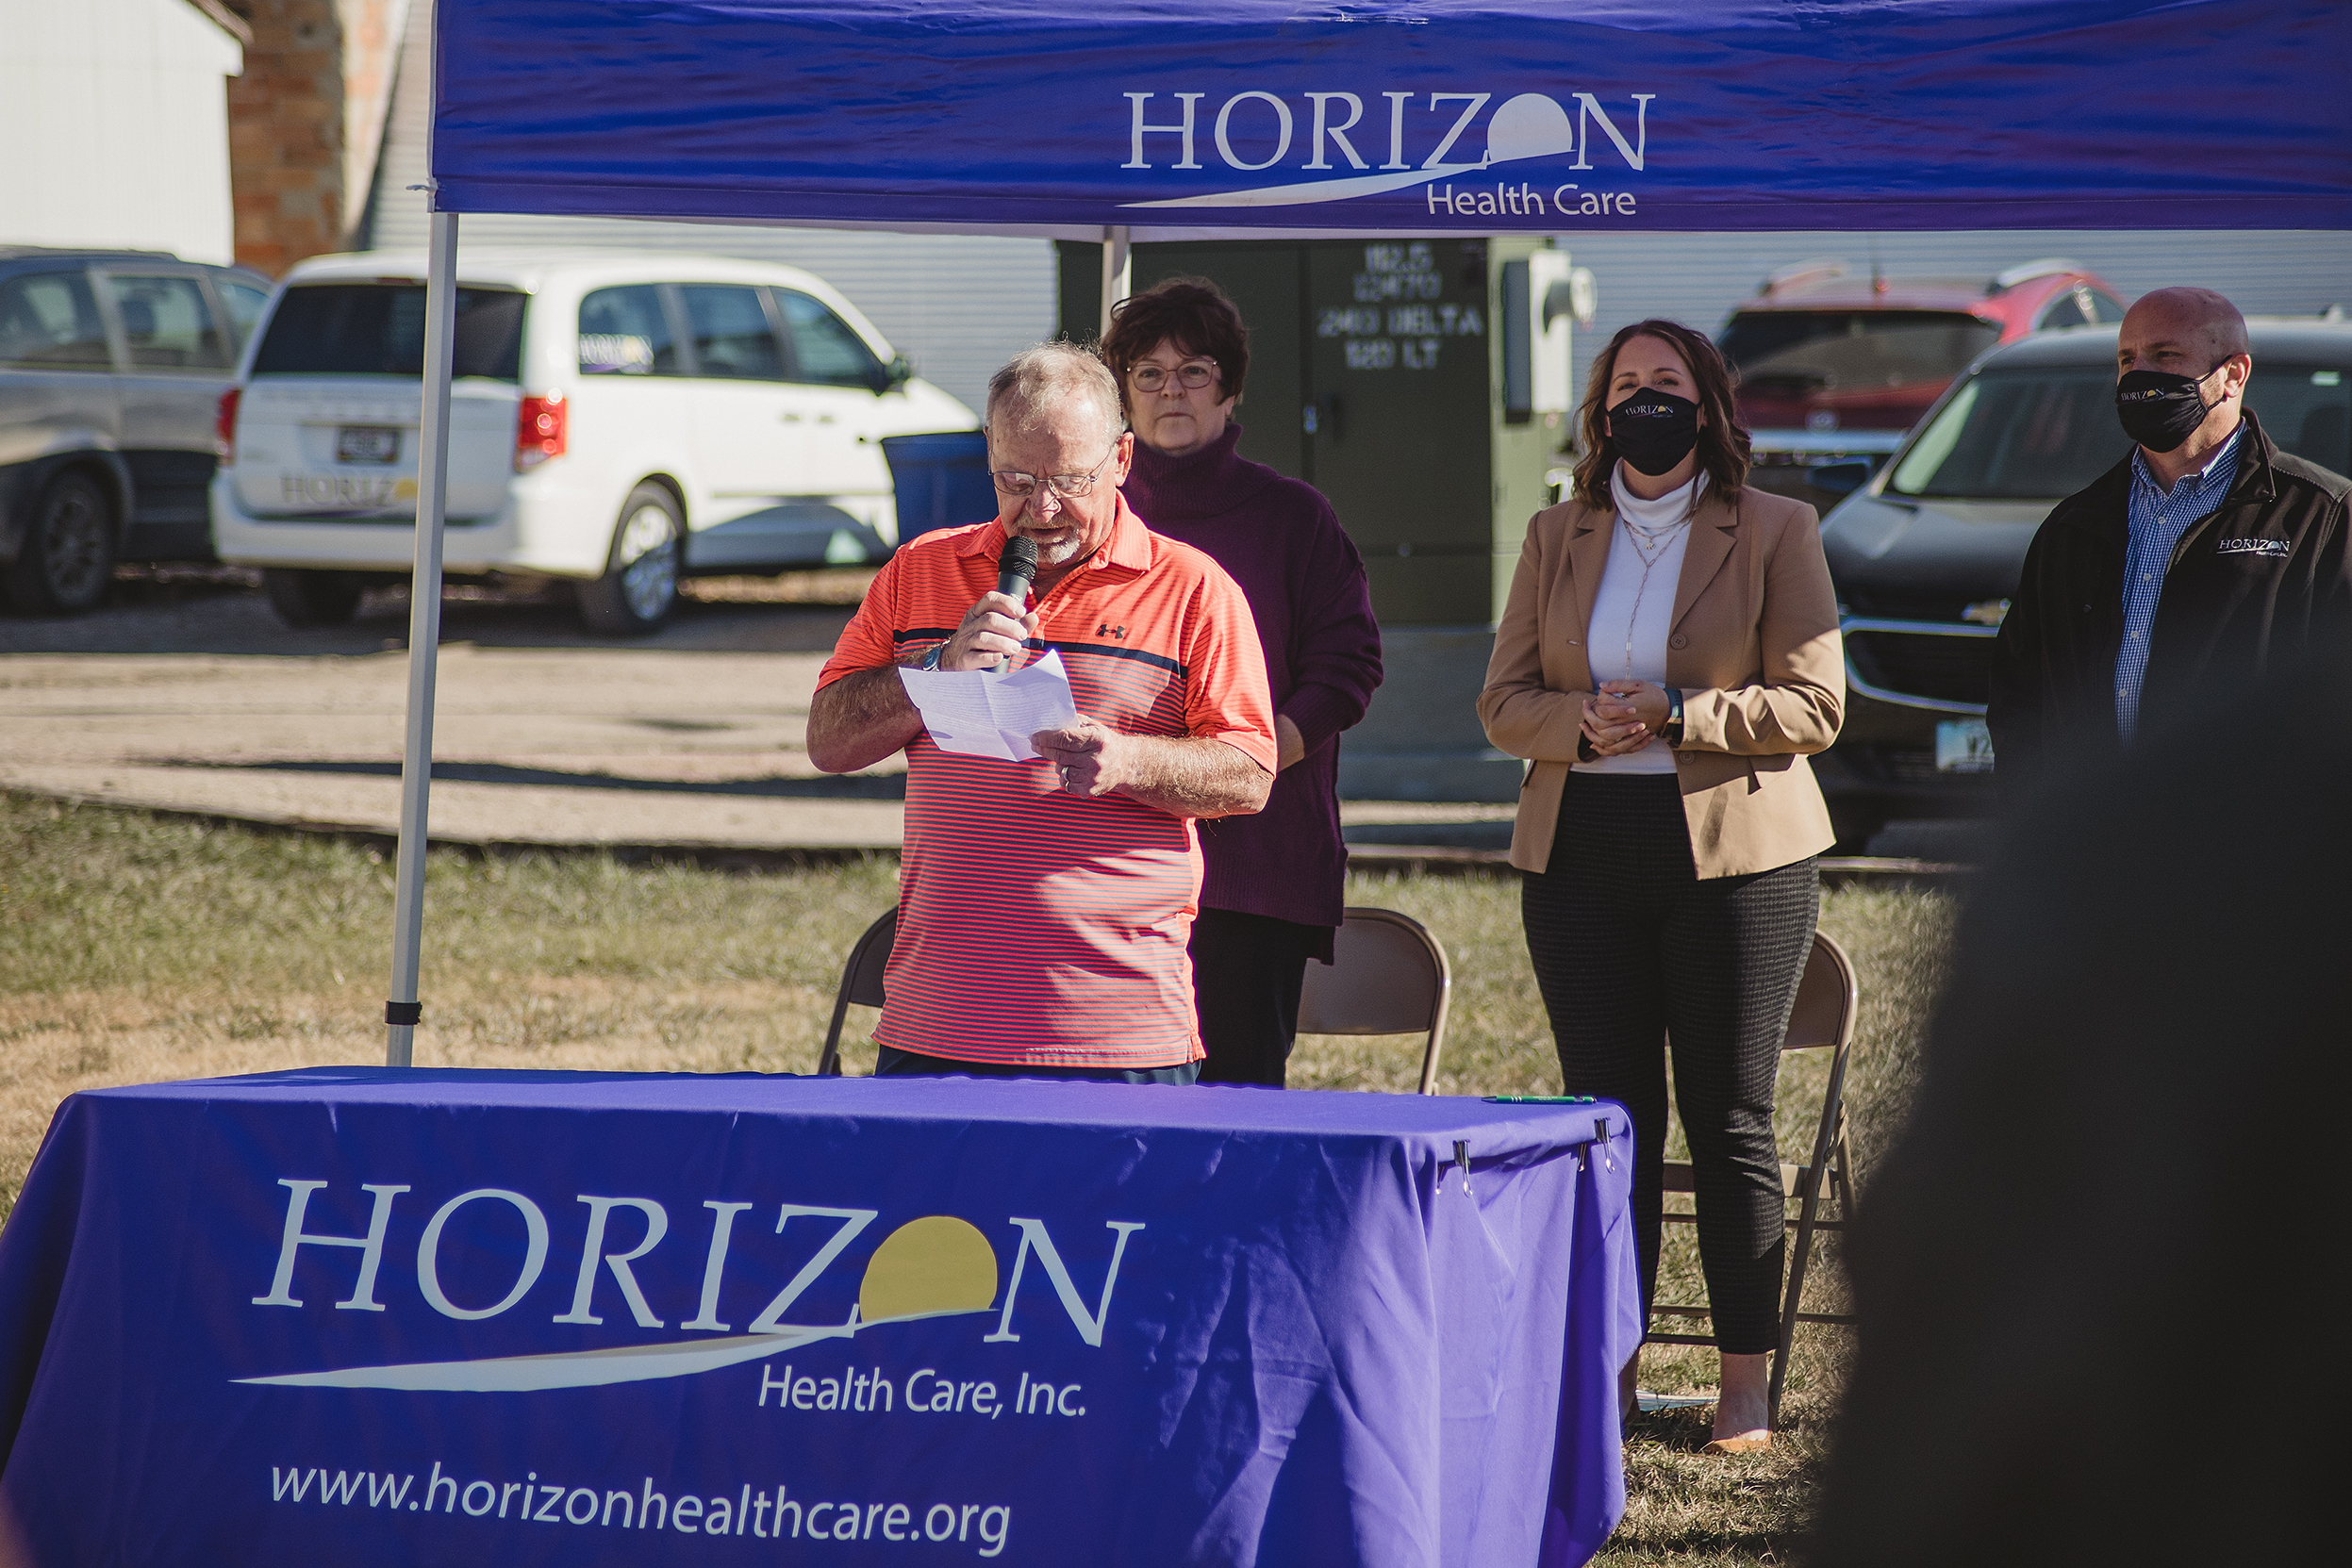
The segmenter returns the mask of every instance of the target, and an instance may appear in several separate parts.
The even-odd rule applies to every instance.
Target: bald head
[[[2167,487],[2198,466],[2238,428],[2252,364],[2244,315],[2227,298],[2212,290],[2190,286],[2158,289],[2141,297],[2127,313],[2116,340],[2118,382],[2136,371],[2187,377],[2196,383],[2195,396],[2207,412],[2195,430],[2162,452],[2145,444],[2146,432],[2136,433],[2148,464]]]
[[[2245,319],[2234,305],[2219,292],[2196,287],[2175,287],[2153,290],[2137,301],[2125,316],[2118,343],[2119,370],[2157,370],[2201,376],[2225,360],[2250,353]],[[2161,360],[2153,356],[2169,347],[2176,356]],[[2137,363],[2128,357],[2137,351]]]

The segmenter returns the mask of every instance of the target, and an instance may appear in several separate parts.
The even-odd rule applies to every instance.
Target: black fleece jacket
[[[2277,449],[2249,411],[2235,478],[2214,513],[2190,526],[2174,550],[2155,615],[2141,700],[2140,731],[2148,732],[2199,678],[2216,671],[2254,678],[2320,637],[2352,625],[2352,554],[2347,553],[2347,498],[2352,481]],[[2036,534],[1996,646],[1988,718],[2005,796],[2033,784],[2061,753],[2087,757],[2114,752],[2120,743],[2114,702],[2114,666],[2121,642],[2132,455],[2056,508]]]

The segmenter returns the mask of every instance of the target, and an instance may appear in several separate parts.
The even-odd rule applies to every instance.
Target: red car
[[[1855,275],[1844,262],[1814,262],[1780,271],[1729,318],[1717,342],[1740,374],[1739,410],[1754,439],[1755,481],[1763,487],[1826,504],[1836,495],[1814,493],[1808,470],[1826,461],[1864,456],[1874,465],[1891,451],[1951,382],[1984,351],[2039,331],[2120,322],[2125,309],[2112,287],[2074,262],[2054,257],[2015,266],[1987,281]]]

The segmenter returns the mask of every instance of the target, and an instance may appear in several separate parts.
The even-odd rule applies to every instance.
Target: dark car
[[[59,614],[89,609],[105,596],[116,561],[210,561],[207,490],[215,464],[215,416],[244,340],[274,287],[261,272],[183,261],[169,253],[0,246],[0,597],[21,613]]]
[[[1973,815],[1988,804],[1995,760],[1984,725],[1991,648],[2035,532],[2058,501],[2090,484],[2130,450],[2112,407],[2116,329],[2100,325],[2033,337],[1988,353],[1952,388],[1870,483],[1834,508],[1822,531],[1840,603],[1850,696],[1840,740],[1815,763],[1845,847],[1853,848],[1889,818]],[[2281,448],[2342,474],[2352,469],[2352,324],[2330,321],[2266,319],[2249,322],[2254,370],[2246,403]]]
[[[1761,487],[1826,507],[1835,499],[1812,487],[1809,470],[1829,459],[1885,457],[1960,373],[1984,351],[2039,332],[2121,321],[2125,309],[2112,288],[2075,261],[2047,257],[2008,269],[1990,279],[1861,276],[1840,262],[1815,262],[1777,272],[1728,319],[1717,344],[1739,373],[1738,410],[1753,439],[1754,482]]]

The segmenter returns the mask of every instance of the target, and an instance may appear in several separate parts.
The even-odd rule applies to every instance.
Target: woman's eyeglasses
[[[1094,487],[1102,469],[1117,451],[1116,442],[1109,454],[1090,472],[1050,475],[1043,482],[1058,496],[1065,499],[1078,499],[1086,496]],[[996,488],[1005,496],[1025,500],[1035,495],[1040,483],[1038,476],[1019,470],[995,470],[991,475]]]
[[[1185,362],[1173,372],[1175,380],[1185,389],[1197,389],[1206,387],[1218,377],[1218,368],[1213,360],[1200,359]],[[1134,365],[1129,371],[1129,380],[1137,389],[1146,392],[1157,391],[1167,384],[1170,373],[1162,366],[1151,362]]]

